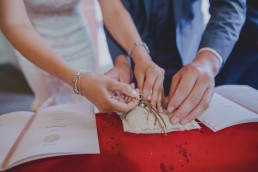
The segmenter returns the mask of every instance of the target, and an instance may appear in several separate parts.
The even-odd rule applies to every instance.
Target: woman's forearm
[[[51,74],[57,77],[65,82],[70,85],[72,85],[73,80],[73,76],[75,72],[75,70],[70,67],[62,58],[57,55],[54,51],[38,34],[34,29],[34,28],[29,26],[23,25],[4,25],[3,27],[2,25],[2,30],[5,35],[14,47],[25,57],[30,61],[42,69]]]
[[[115,0],[99,0],[99,3],[102,11],[104,23],[110,33],[117,42],[123,47],[125,51],[128,51],[129,49],[135,41],[137,41],[141,40],[140,36],[138,32],[130,15],[124,7],[121,1]]]
[[[1,29],[4,34],[13,46],[25,57],[30,61],[42,69],[51,74],[57,77],[70,85],[71,85],[73,81],[73,77],[75,70],[70,67],[62,58],[57,55],[54,51],[35,30],[30,21],[27,14],[25,5],[23,0],[0,0],[0,23]]]

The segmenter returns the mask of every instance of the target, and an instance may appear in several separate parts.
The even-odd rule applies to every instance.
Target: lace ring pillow
[[[120,114],[121,119],[123,124],[124,131],[133,133],[142,134],[165,133],[176,131],[182,131],[186,130],[199,129],[201,128],[197,122],[193,121],[185,125],[178,124],[174,125],[170,123],[170,120],[171,114],[164,110],[162,113],[157,112],[156,109],[152,107],[152,105],[146,101],[144,101],[138,106],[131,111],[127,113],[123,114]]]

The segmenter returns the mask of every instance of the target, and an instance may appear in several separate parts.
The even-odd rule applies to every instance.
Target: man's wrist
[[[212,48],[206,47],[204,47],[200,49],[197,54],[203,51],[209,51],[215,55],[216,57],[216,59],[217,57],[220,62],[222,66],[224,60],[223,59],[221,55],[215,50]]]
[[[216,76],[219,71],[220,68],[222,64],[221,63],[221,62],[214,53],[213,53],[210,51],[204,50],[200,52],[199,51],[195,59],[194,58],[194,62],[197,62],[207,65],[210,70],[211,68],[211,71],[214,77],[215,76]]]

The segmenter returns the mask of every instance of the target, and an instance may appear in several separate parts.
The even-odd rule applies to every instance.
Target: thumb
[[[112,79],[119,81],[120,81],[119,74],[115,69],[116,68],[113,68],[111,69],[105,73],[103,74],[105,75]]]
[[[117,91],[121,92],[121,93],[131,97],[139,98],[139,94],[128,84],[123,83],[121,82],[117,82],[113,81],[111,91]]]

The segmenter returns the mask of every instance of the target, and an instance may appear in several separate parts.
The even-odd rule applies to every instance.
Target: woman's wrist
[[[146,43],[142,41],[135,41],[129,48],[128,52],[128,56],[132,58],[133,61],[135,62],[139,60],[141,60],[147,57],[148,58],[150,59],[149,52],[150,54],[150,51]]]
[[[146,43],[142,41],[135,41],[130,47],[128,51],[128,56],[130,57],[132,54],[135,48],[139,46],[143,47],[149,54],[150,52],[150,51]]]
[[[84,96],[82,86],[82,81],[83,77],[87,77],[85,76],[91,74],[91,72],[84,70],[80,70],[74,74],[74,77],[72,87],[74,92],[79,95]]]
[[[149,54],[144,47],[140,46],[136,46],[138,47],[135,47],[134,51],[132,52],[131,57],[134,63],[137,63],[139,61],[151,60],[151,58]]]

